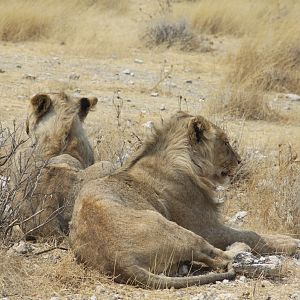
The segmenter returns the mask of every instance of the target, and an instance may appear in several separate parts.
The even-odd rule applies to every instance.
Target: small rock
[[[300,300],[300,292],[297,292],[293,294],[290,296],[290,299],[295,300]]]
[[[188,84],[192,84],[192,80],[186,80],[185,82]]]
[[[118,300],[123,298],[118,294],[113,294],[111,298],[113,300]]]
[[[25,79],[32,80],[36,80],[36,76],[31,74],[26,74],[22,77]]]
[[[0,73],[4,73],[6,72],[2,69],[0,69]]]
[[[159,95],[160,94],[156,92],[152,92],[151,95],[153,97],[158,97]]]
[[[242,223],[244,218],[247,216],[248,212],[246,211],[240,211],[238,212],[231,218],[226,222],[228,225],[238,225]]]
[[[171,81],[170,86],[174,88],[175,87],[177,87],[176,83],[172,82]]]
[[[106,289],[101,285],[97,285],[95,289],[96,294],[101,294],[106,292]]]
[[[131,71],[128,69],[126,69],[121,72],[126,75],[131,75]]]
[[[16,65],[16,69],[17,68],[21,69],[22,67],[22,65]]]
[[[245,276],[240,276],[239,281],[243,283],[246,283],[247,280]]]
[[[92,295],[90,298],[90,300],[97,300],[97,296],[96,295]]]
[[[80,77],[80,75],[75,73],[71,73],[69,76],[69,79],[72,80],[78,80]]]
[[[136,83],[134,81],[130,80],[129,83],[130,85],[134,85]]]
[[[228,279],[225,279],[221,282],[225,284],[229,283],[229,280]]]
[[[154,122],[153,121],[149,121],[141,125],[147,129],[152,129],[154,126]]]
[[[32,252],[33,250],[32,246],[29,244],[23,241],[20,241],[20,242],[14,245],[13,245],[12,249],[16,252],[20,254],[25,254],[29,252]]]
[[[188,275],[189,271],[189,269],[187,265],[183,264],[179,267],[178,271],[178,275],[180,276],[184,276]]]
[[[132,72],[130,72],[130,76],[134,77],[136,75]]]
[[[135,63],[142,64],[144,63],[144,61],[140,59],[136,58],[134,61]]]
[[[300,96],[296,94],[291,94],[293,93],[289,94],[286,94],[286,96],[289,100],[294,101],[300,101]]]
[[[165,111],[166,109],[165,105],[163,105],[165,104],[161,105],[160,109],[161,111]]]

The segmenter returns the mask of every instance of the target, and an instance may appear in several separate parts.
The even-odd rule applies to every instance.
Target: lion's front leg
[[[212,228],[201,231],[201,235],[213,245],[218,248],[223,249],[236,242],[241,242],[246,244],[250,246],[252,252],[260,254],[280,253],[284,253],[290,255],[296,253],[300,246],[300,241],[291,237],[282,235],[261,235],[253,231],[239,230],[231,228],[222,224],[218,224]]]

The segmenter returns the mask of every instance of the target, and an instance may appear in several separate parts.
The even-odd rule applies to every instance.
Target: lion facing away
[[[88,98],[84,97],[77,100],[72,99],[64,93],[54,93],[52,94],[38,94],[31,98],[29,113],[26,123],[26,131],[29,137],[16,154],[14,160],[14,166],[12,174],[12,184],[16,189],[16,194],[13,205],[19,217],[21,228],[26,235],[33,237],[40,235],[46,236],[68,232],[68,226],[72,213],[74,201],[82,183],[88,177],[85,168],[94,164],[94,154],[83,127],[83,123],[90,110],[94,108],[97,103],[97,98]],[[101,176],[101,170],[91,169],[90,173],[96,173]]]
[[[85,184],[81,190],[75,204],[70,229],[70,241],[78,260],[98,269],[104,273],[111,275],[118,281],[160,288],[173,286],[177,288],[206,283],[233,277],[235,273],[230,270],[224,273],[212,273],[204,275],[184,277],[172,277],[181,263],[188,262],[192,264],[203,263],[213,268],[225,267],[232,259],[234,251],[224,251],[226,247],[236,242],[247,243],[255,253],[296,252],[298,241],[286,236],[263,236],[251,231],[239,231],[223,225],[219,220],[217,205],[214,201],[214,190],[217,185],[225,183],[233,173],[240,161],[240,157],[232,148],[225,133],[219,128],[200,116],[194,116],[180,112],[172,117],[159,128],[155,129],[153,134],[123,168],[104,178],[94,180]]]

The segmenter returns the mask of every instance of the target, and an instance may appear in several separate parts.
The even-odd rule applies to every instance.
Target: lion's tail
[[[170,277],[162,275],[159,275],[152,273],[141,267],[134,265],[127,269],[127,273],[134,282],[134,283],[143,285],[148,287],[157,288],[168,288],[172,287],[177,288],[182,288],[194,285],[201,285],[205,284],[214,283],[217,281],[221,281],[225,279],[231,280],[235,278],[235,271],[231,266],[228,271],[223,273],[210,273],[196,276],[178,277]]]

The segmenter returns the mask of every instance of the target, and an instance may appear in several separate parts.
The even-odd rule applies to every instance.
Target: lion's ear
[[[39,118],[45,114],[49,109],[51,105],[51,99],[48,95],[44,94],[38,94],[34,96],[33,96],[30,101],[32,107],[33,113],[37,116],[35,117]]]
[[[85,121],[84,120],[88,114],[90,110],[92,110],[95,106],[97,104],[98,100],[96,97],[86,98],[85,97],[80,99],[79,100],[79,117],[81,121]]]
[[[191,142],[195,144],[196,143],[200,143],[206,136],[206,134],[211,127],[208,121],[206,120],[202,117],[199,116],[194,118],[189,122],[188,127],[188,131],[189,137]]]

